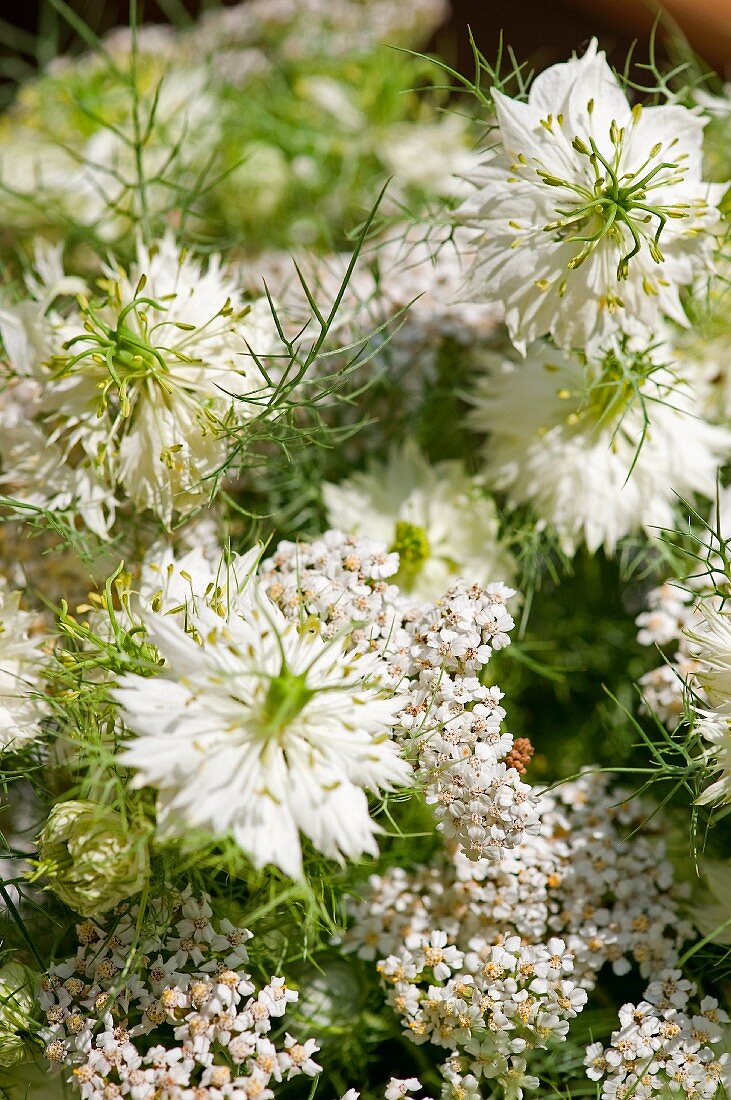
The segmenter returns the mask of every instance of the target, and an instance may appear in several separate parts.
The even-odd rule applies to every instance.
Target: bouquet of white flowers
[[[598,45],[531,78],[512,57],[492,62],[474,46],[474,81],[422,49],[448,14],[443,0],[250,0],[174,26],[131,24],[99,39],[62,0],[51,0],[77,40],[19,85],[0,120],[0,1026],[0,1095],[7,1100],[470,1100],[731,1098],[731,856],[728,812],[731,791],[731,325],[723,302],[728,278],[730,92],[691,57],[666,71],[652,59],[640,82],[613,70]]]

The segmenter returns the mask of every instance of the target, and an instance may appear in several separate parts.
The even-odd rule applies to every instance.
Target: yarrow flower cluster
[[[647,597],[647,610],[638,615],[636,621],[638,628],[637,641],[644,646],[654,646],[662,651],[669,647],[671,651],[667,659],[641,677],[639,683],[646,708],[663,722],[672,727],[680,721],[684,714],[684,699],[689,680],[695,685],[696,690],[701,690],[695,679],[699,666],[689,634],[700,626],[702,620],[697,608],[698,596],[692,589],[684,588],[669,581],[651,590]]]
[[[172,1100],[184,1100],[193,1095],[202,1100],[228,1100],[233,1097],[270,1098],[275,1094],[270,1085],[303,1074],[313,1077],[322,1069],[313,1058],[318,1048],[313,1038],[300,1043],[289,1033],[273,1042],[270,1034],[299,995],[278,975],[258,989],[245,969],[251,933],[225,920],[214,924],[209,900],[187,892],[170,901],[155,899],[139,937],[140,907],[123,908],[109,928],[88,920],[77,926],[78,950],[66,961],[53,965],[44,979],[40,999],[47,1023],[43,1033],[46,1059],[54,1069],[63,1071],[82,1100],[101,1100],[125,1096],[147,1100],[163,1095]],[[138,962],[133,974],[129,972],[130,951]]]
[[[646,819],[646,808],[620,791],[611,791],[604,776],[587,775],[572,783],[562,784],[555,794],[539,794],[540,829],[499,861],[470,861],[459,846],[452,847],[449,857],[435,866],[418,867],[409,873],[399,867],[382,876],[372,876],[369,897],[350,903],[354,922],[345,942],[367,960],[396,953],[411,935],[429,936],[430,930],[438,927],[464,956],[464,970],[477,975],[492,947],[515,935],[525,944],[546,944],[553,936],[563,940],[571,956],[571,972],[580,986],[591,990],[602,967],[609,962],[617,975],[624,975],[636,964],[645,978],[677,962],[680,946],[692,928],[677,917],[684,891],[674,880],[662,838]],[[642,827],[644,836],[626,839]]]
[[[620,1028],[612,1034],[610,1045],[604,1048],[600,1042],[588,1046],[586,1057],[587,1076],[593,1081],[602,1081],[602,1100],[636,1096],[644,1100],[653,1096],[675,1096],[712,1097],[716,1095],[730,1057],[717,1049],[723,1037],[723,1025],[729,1022],[728,1015],[713,997],[704,997],[696,1004],[697,989],[694,983],[684,978],[679,969],[661,971],[648,987],[641,1003],[623,1005],[619,1013]]]
[[[540,831],[499,862],[470,862],[457,846],[442,866],[417,868],[410,875],[400,868],[371,879],[370,897],[352,903],[353,924],[345,944],[367,960],[382,956],[377,965],[390,1004],[402,1019],[408,1036],[417,1043],[428,1041],[457,1051],[441,1069],[454,1097],[474,1093],[481,1076],[500,1080],[506,1090],[526,1069],[525,1053],[568,1037],[569,1021],[581,1011],[602,967],[610,962],[616,974],[627,974],[633,961],[647,978],[666,973],[677,962],[680,945],[692,929],[676,915],[682,892],[675,886],[660,837],[651,835],[629,842],[620,838],[643,821],[643,806],[621,801],[621,792],[610,792],[603,777],[587,776],[573,784],[563,784],[556,798],[544,794],[540,801]],[[520,1087],[537,1088],[539,1079],[527,1074]]]
[[[278,544],[273,554],[261,562],[260,575],[267,594],[287,618],[297,622],[307,623],[308,619],[319,626],[323,638],[348,636],[356,648],[367,652],[375,646],[383,652],[396,627],[413,614],[392,581],[400,566],[400,556],[380,542],[365,536],[349,535],[341,531],[331,530],[318,539],[294,543],[286,540]]]
[[[696,777],[700,776],[696,801],[699,805],[723,804],[728,801],[731,784],[731,738],[729,734],[729,661],[731,657],[731,634],[726,607],[728,587],[725,528],[720,514],[709,522],[705,568],[684,583],[670,581],[650,591],[647,598],[649,610],[637,616],[638,642],[656,646],[663,655],[663,663],[640,678],[639,686],[643,693],[643,707],[681,735],[683,725],[690,725],[690,735],[694,743],[691,754]],[[666,655],[662,652],[670,646],[675,650]]]
[[[566,1038],[570,1021],[582,1010],[588,994],[571,980],[573,960],[562,939],[550,939],[546,945],[524,946],[519,937],[510,937],[489,949],[477,974],[452,974],[463,969],[464,955],[448,943],[445,932],[435,931],[428,936],[411,933],[400,952],[379,962],[378,971],[388,988],[387,999],[402,1018],[406,1033],[415,1043],[428,1042],[464,1053],[450,1059],[443,1071],[454,1096],[465,1087],[465,1076],[478,1083],[481,1077],[496,1079],[506,1087],[527,1068],[522,1052]],[[537,1078],[525,1077],[526,1088],[538,1086]]]
[[[419,770],[428,784],[427,802],[433,802],[439,826],[447,836],[459,840],[470,859],[501,858],[505,850],[520,844],[526,834],[538,831],[540,826],[535,799],[528,784],[521,780],[520,753],[513,760],[514,738],[500,727],[505,712],[499,703],[503,693],[495,686],[487,688],[480,681],[480,673],[493,653],[506,646],[514,623],[504,604],[515,592],[499,583],[484,588],[461,581],[412,625],[410,646],[397,648],[393,659],[398,671],[405,679],[407,701],[399,720],[419,746]]]

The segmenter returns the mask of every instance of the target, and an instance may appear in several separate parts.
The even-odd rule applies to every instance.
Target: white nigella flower
[[[717,95],[697,88],[692,95],[696,104],[702,108],[709,116],[723,119],[728,118],[731,113],[731,84],[724,82],[721,95]]]
[[[330,526],[354,534],[362,534],[385,543],[400,554],[400,570],[393,580],[406,592],[423,600],[438,599],[460,577],[486,585],[496,578],[511,580],[515,573],[515,564],[509,551],[500,543],[498,518],[492,500],[485,496],[477,479],[470,477],[459,461],[447,461],[431,466],[413,439],[393,448],[385,464],[373,463],[366,472],[356,473],[340,484],[325,484],[323,491]]]
[[[698,607],[703,620],[699,628],[689,633],[689,637],[696,647],[694,654],[699,666],[697,677],[706,692],[711,706],[719,713],[731,718],[731,616],[728,611],[718,610],[709,600],[705,600]]]
[[[210,479],[224,462],[231,445],[226,435],[261,408],[262,379],[248,348],[266,356],[274,349],[275,333],[268,306],[263,298],[248,305],[216,256],[203,263],[179,250],[170,234],[149,249],[140,244],[136,261],[129,273],[109,266],[102,283],[105,296],[98,301],[79,297],[79,310],[54,322],[51,337],[56,352],[44,374],[43,413],[54,428],[51,438],[75,464],[103,473],[105,482],[125,495],[139,508],[149,508],[168,526],[175,513],[185,513],[204,502],[212,488]]]
[[[187,633],[183,622],[150,612],[143,615],[149,634],[168,665],[162,675],[148,679],[133,674],[123,677],[115,694],[128,727],[137,734],[120,756],[123,763],[136,769],[135,785],[157,787],[160,828],[173,832],[198,827],[219,836],[231,834],[258,867],[272,862],[294,877],[302,873],[300,830],[322,853],[339,860],[377,852],[375,823],[371,820],[365,790],[380,792],[408,782],[410,770],[389,734],[401,702],[380,690],[380,660],[375,654],[358,657],[345,651],[341,640],[326,641],[288,621],[252,579],[236,600],[236,611],[225,620],[204,605],[189,618],[197,640]]]
[[[527,102],[516,101],[497,91],[493,92],[500,146],[473,179],[478,189],[462,207],[462,220],[480,231],[470,277],[470,295],[480,301],[502,301],[511,338],[520,350],[537,337],[550,332],[560,346],[579,347],[619,330],[647,335],[663,313],[680,324],[688,324],[678,292],[710,269],[720,200],[726,186],[706,183],[701,178],[703,115],[678,105],[633,108],[594,40],[583,57],[551,67],[534,80]]]
[[[79,467],[66,461],[63,449],[49,438],[49,429],[43,421],[42,404],[46,382],[42,365],[53,354],[52,332],[61,319],[50,309],[55,298],[85,292],[84,280],[64,275],[60,246],[52,246],[39,242],[36,247],[33,272],[26,273],[25,280],[30,297],[17,303],[3,302],[0,306],[0,332],[4,353],[0,367],[0,486],[5,494],[51,512],[75,508],[92,531],[105,537],[115,505],[114,496],[99,478],[97,469],[89,465]]]
[[[698,606],[703,621],[698,629],[688,632],[696,662],[696,677],[708,699],[708,708],[696,707],[697,719],[696,728],[707,743],[704,753],[709,778],[714,779],[702,792],[697,800],[699,804],[728,803],[731,799],[731,617],[727,611],[718,610],[707,599]]]
[[[34,738],[39,732],[38,724],[45,711],[36,693],[40,690],[40,676],[44,662],[44,655],[41,648],[42,638],[32,636],[36,617],[20,609],[20,594],[9,589],[5,581],[0,578],[0,749],[18,747],[24,742]]]
[[[510,506],[531,505],[542,522],[555,528],[566,553],[572,553],[582,541],[592,553],[601,547],[612,554],[622,536],[645,529],[672,526],[677,494],[686,499],[697,492],[712,499],[715,493],[717,471],[728,453],[731,437],[727,429],[710,424],[697,415],[694,391],[674,378],[669,369],[654,367],[647,354],[626,353],[619,347],[606,351],[600,359],[588,360],[577,352],[567,356],[542,341],[529,348],[525,363],[500,362],[480,379],[473,395],[472,427],[489,435],[484,448],[487,478],[495,488],[506,492]],[[643,411],[649,421],[644,436]]]

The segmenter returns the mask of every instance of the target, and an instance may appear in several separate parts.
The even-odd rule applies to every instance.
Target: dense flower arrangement
[[[693,60],[614,71],[597,42],[535,76],[505,53],[494,64],[475,47],[474,81],[425,49],[449,14],[444,0],[248,0],[175,25],[128,25],[99,39],[61,0],[52,8],[69,23],[69,48],[16,59],[20,79],[0,118],[0,909],[0,1095],[5,1100],[430,1100],[522,1100],[523,1096],[638,1100],[731,1097],[731,833],[731,495],[731,336],[726,295],[731,91]]]

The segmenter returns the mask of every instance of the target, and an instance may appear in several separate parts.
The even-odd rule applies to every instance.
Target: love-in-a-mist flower
[[[326,855],[339,860],[377,852],[376,825],[370,816],[366,790],[381,792],[409,782],[410,768],[389,734],[401,702],[381,687],[381,658],[375,654],[356,656],[337,638],[326,642],[315,632],[288,621],[252,579],[225,620],[205,605],[190,612],[188,634],[182,621],[150,612],[143,615],[150,637],[167,663],[163,674],[153,678],[125,675],[115,693],[128,727],[136,734],[121,755],[121,762],[137,770],[133,784],[158,788],[158,823],[165,832],[200,828],[216,836],[231,835],[257,866],[274,863],[292,877],[302,874],[300,830]]]
[[[705,742],[704,756],[708,777],[713,781],[706,786],[696,800],[701,806],[715,803],[726,804],[731,802],[731,718],[727,715],[714,711],[699,711],[697,728]]]
[[[45,379],[43,409],[56,428],[52,438],[79,464],[78,453],[138,508],[149,508],[168,526],[174,514],[187,512],[204,502],[212,488],[211,480],[224,462],[231,447],[230,433],[262,408],[264,383],[250,350],[265,356],[274,349],[275,331],[268,304],[263,298],[247,305],[232,276],[222,268],[219,257],[211,256],[207,264],[179,249],[170,234],[150,248],[139,244],[137,259],[129,272],[109,266],[105,270],[100,298],[79,297],[79,308],[56,325],[53,335],[54,350]]]
[[[731,718],[731,616],[726,609],[720,610],[713,606],[712,601],[704,600],[699,606],[701,621],[698,627],[688,634],[695,649],[694,655],[698,663],[697,678],[706,692],[710,704],[718,713]]]
[[[635,354],[617,345],[594,360],[576,352],[565,355],[541,340],[528,349],[526,361],[519,364],[497,360],[474,388],[471,426],[488,435],[484,448],[488,483],[506,492],[510,506],[531,505],[540,521],[556,530],[565,553],[572,553],[583,542],[592,553],[602,547],[611,555],[622,537],[634,532],[673,526],[678,495],[686,499],[696,493],[712,498],[715,494],[717,472],[728,454],[731,436],[727,429],[699,418],[694,391],[674,378],[670,369],[656,366],[649,353]]]
[[[619,331],[643,333],[657,329],[663,314],[682,324],[688,324],[678,292],[711,268],[719,203],[726,186],[706,183],[701,174],[702,135],[706,119],[678,104],[633,108],[594,40],[583,57],[551,67],[534,80],[527,102],[512,99],[497,90],[493,93],[500,145],[473,178],[477,189],[461,209],[461,219],[479,231],[469,281],[469,294],[478,301],[502,302],[512,341],[523,351],[527,343],[549,332],[561,346],[584,347],[588,341]]]
[[[708,778],[714,780],[705,787],[697,800],[701,804],[731,802],[731,616],[727,610],[714,607],[712,600],[703,600],[698,607],[700,624],[687,632],[695,661],[695,675],[706,696],[707,706],[699,700],[695,704],[696,728],[706,743],[704,754]]]
[[[323,492],[330,525],[334,528],[382,541],[399,554],[400,568],[394,580],[404,592],[424,600],[437,599],[460,577],[485,585],[497,578],[510,581],[515,573],[515,565],[509,552],[499,539],[499,524],[494,504],[476,479],[469,476],[461,462],[451,461],[431,465],[413,440],[407,440],[403,445],[393,447],[386,463],[373,463],[366,472],[358,472],[339,484],[325,484]]]

